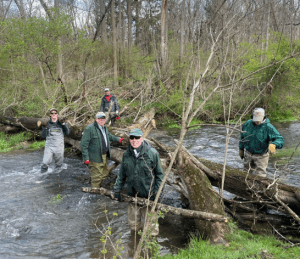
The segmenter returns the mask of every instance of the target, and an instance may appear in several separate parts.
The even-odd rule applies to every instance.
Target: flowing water
[[[106,258],[112,258],[114,248],[119,238],[123,247],[122,258],[130,258],[134,251],[136,237],[131,232],[127,224],[127,207],[126,203],[120,203],[103,196],[81,192],[81,186],[88,186],[87,180],[88,172],[79,157],[65,157],[63,171],[55,172],[52,165],[47,173],[41,174],[39,169],[43,154],[42,150],[31,152],[24,150],[0,154],[0,188],[1,192],[0,203],[0,258],[103,258],[100,250],[104,249],[103,244],[100,239],[109,224],[112,229],[111,238],[113,245],[108,241],[105,247],[107,251]],[[223,164],[224,158],[226,131],[223,127],[204,127],[189,131],[183,143],[193,154]],[[157,239],[161,253],[173,253],[187,244],[189,235],[194,229],[194,222],[177,216],[167,215],[165,219],[160,219],[160,233]],[[285,139],[285,148],[295,147],[300,142],[300,123],[274,124]],[[237,168],[242,168],[242,162],[238,155],[238,145],[239,133],[234,133],[231,137],[228,149],[227,164]],[[299,157],[295,157],[290,166],[291,171],[283,180],[288,183],[300,187],[299,174]],[[151,136],[168,145],[173,145],[173,139],[178,137],[178,132],[157,131],[152,131]],[[167,186],[165,190],[167,202],[180,207],[180,195]],[[274,159],[271,159],[268,169],[269,176],[274,173]],[[114,211],[119,216],[113,216]]]

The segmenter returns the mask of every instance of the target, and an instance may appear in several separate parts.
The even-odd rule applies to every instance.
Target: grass
[[[285,243],[278,240],[273,236],[267,236],[255,235],[237,228],[235,224],[231,223],[230,224],[231,231],[227,238],[230,243],[229,247],[211,245],[209,241],[202,240],[198,238],[194,237],[187,248],[180,250],[177,255],[168,255],[159,257],[163,259],[175,258],[180,259],[219,259],[224,258],[222,259],[261,258],[269,258],[288,259],[286,258],[300,259],[300,246],[290,247],[290,243]]]
[[[29,147],[29,149],[35,150],[41,148],[41,147],[45,147],[45,140],[43,141],[36,142],[38,141],[36,141],[32,143]]]
[[[31,150],[35,150],[45,146],[45,141],[36,141],[34,142],[28,146],[28,145],[27,141],[31,139],[32,138],[32,134],[27,132],[24,132],[12,135],[8,135],[3,132],[0,132],[0,152],[7,152],[13,150],[20,149],[24,149],[22,148],[27,147]]]
[[[32,136],[30,133],[26,133],[24,132],[12,135],[7,135],[3,132],[0,132],[0,152],[5,152],[9,151],[13,149],[19,149],[23,148],[23,144],[22,146],[21,143],[28,140],[32,138]]]

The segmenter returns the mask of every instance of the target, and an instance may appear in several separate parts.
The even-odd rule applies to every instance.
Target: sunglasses
[[[54,114],[53,112],[49,114],[51,114],[51,115],[55,114],[59,114],[55,112]]]
[[[136,139],[137,139],[137,140],[141,138],[141,136],[130,136],[130,138],[131,140]]]

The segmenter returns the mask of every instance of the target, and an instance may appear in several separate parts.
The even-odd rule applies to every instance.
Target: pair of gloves
[[[269,154],[275,154],[276,149],[276,145],[274,144],[269,144],[268,151]],[[244,159],[244,149],[239,149],[239,155],[241,159]]]

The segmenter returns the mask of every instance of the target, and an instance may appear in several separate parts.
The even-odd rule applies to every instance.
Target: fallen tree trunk
[[[177,154],[182,157],[182,163],[183,164],[179,165],[178,171],[183,178],[184,182],[188,189],[190,207],[192,210],[209,212],[225,216],[225,213],[218,197],[215,193],[207,177],[204,172],[197,167],[183,151]],[[197,228],[204,239],[209,238],[212,243],[225,243],[225,236],[229,229],[228,225],[220,222],[216,222],[212,223],[198,219],[196,221]]]
[[[195,218],[208,221],[215,222],[227,222],[228,218],[223,215],[214,214],[201,211],[186,210],[186,209],[177,208],[170,206],[164,204],[158,203],[156,208],[159,210],[172,213],[172,214],[179,215],[190,218]],[[132,197],[121,193],[122,201],[130,203],[135,203],[139,205],[140,206],[152,206],[153,202],[147,199],[136,197]],[[101,188],[95,191],[91,192],[91,187],[82,187],[82,191],[84,192],[101,194],[107,196],[111,198],[111,191],[104,188]]]

